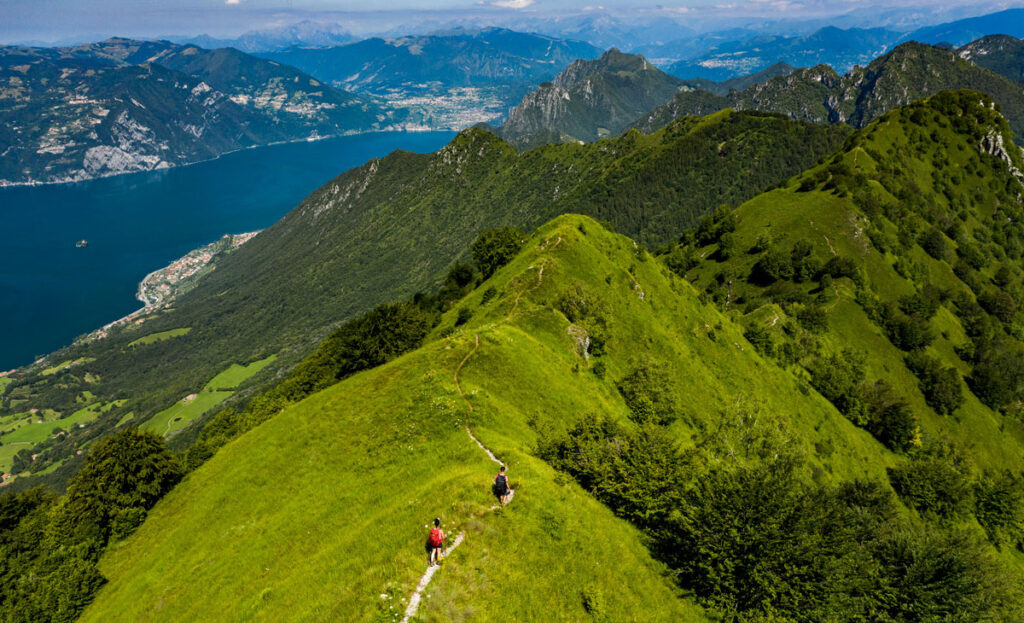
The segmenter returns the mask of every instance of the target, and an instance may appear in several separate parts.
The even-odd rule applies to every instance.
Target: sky
[[[984,0],[795,0],[665,0],[659,3],[634,0],[207,0],[0,0],[0,43],[68,43],[97,40],[116,35],[142,38],[206,34],[221,37],[235,37],[247,31],[279,27],[305,20],[338,24],[357,35],[377,34],[400,29],[415,29],[418,23],[435,24],[466,19],[502,25],[524,19],[580,13],[607,12],[627,17],[661,15],[704,30],[733,19],[804,19],[843,14],[864,16],[859,21],[869,22],[874,15],[897,14],[919,26],[997,10],[1015,3]]]

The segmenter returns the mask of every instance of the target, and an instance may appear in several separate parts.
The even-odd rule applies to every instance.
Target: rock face
[[[826,65],[797,70],[787,76],[781,76],[723,97],[700,91],[680,93],[667,105],[649,113],[631,125],[645,132],[657,130],[680,116],[706,114],[713,108],[729,108],[781,113],[795,119],[820,123],[846,123],[859,129],[890,110],[946,90],[967,88],[989,94],[996,100],[1017,135],[1024,129],[1024,93],[1019,86],[1002,76],[969,62],[953,51],[917,43],[904,43],[865,67],[858,67],[842,76]]]
[[[228,49],[212,50],[166,43],[115,39],[71,48],[0,47],[0,185],[75,181],[114,174],[156,169],[213,158],[229,151],[270,143],[386,129],[408,122],[403,114],[390,111],[374,101],[329,87],[293,68]]]
[[[978,66],[988,69],[1018,83],[1024,82],[1024,41],[1008,35],[990,35],[977,40],[960,47],[956,51],[960,57],[973,63]]]
[[[551,82],[543,83],[539,89],[526,95],[520,104],[511,111],[507,121],[498,131],[502,137],[521,148],[559,140],[591,141],[617,134],[642,113],[670,100],[682,85],[681,81],[663,72],[639,55],[624,54],[613,48],[594,61],[575,60]]]

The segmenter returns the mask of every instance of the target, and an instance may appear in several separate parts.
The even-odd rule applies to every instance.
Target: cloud
[[[228,5],[237,5],[241,3],[241,0],[225,0],[225,4]]]
[[[510,9],[524,9],[534,4],[536,0],[490,0],[492,1],[485,3],[491,6]]]

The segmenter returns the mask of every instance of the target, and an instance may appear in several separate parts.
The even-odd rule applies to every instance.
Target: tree
[[[472,253],[474,261],[485,279],[491,276],[497,269],[506,264],[517,254],[523,243],[525,236],[523,232],[517,228],[511,227],[505,227],[483,231],[472,245]]]
[[[919,238],[919,244],[929,255],[938,260],[945,260],[948,255],[948,251],[945,237],[940,231],[934,228],[930,228]]]
[[[76,541],[90,539],[105,543],[110,536],[114,521],[123,510],[135,507],[148,510],[179,481],[183,474],[180,464],[166,448],[162,437],[154,433],[129,428],[99,442],[89,454],[79,472],[69,481],[67,494],[61,506],[57,523],[58,533]]]
[[[750,276],[752,282],[759,285],[769,285],[779,280],[787,280],[793,278],[793,267],[790,257],[778,249],[773,248],[768,251],[754,264]]]

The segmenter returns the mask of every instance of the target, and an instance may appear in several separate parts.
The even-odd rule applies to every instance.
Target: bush
[[[698,264],[697,258],[695,257],[691,248],[678,245],[665,257],[665,264],[669,269],[680,277],[684,277],[687,272]]]
[[[183,474],[182,467],[166,448],[162,436],[130,428],[102,440],[92,449],[78,473],[69,481],[67,493],[58,518],[59,531],[70,541],[93,539],[105,544],[111,536],[115,521],[122,512],[132,508],[148,510],[179,481]],[[122,516],[119,528],[123,530],[127,519]]]
[[[884,328],[891,342],[898,348],[905,351],[910,351],[924,348],[931,344],[934,338],[927,320],[919,317],[906,316],[890,309],[884,324]]]
[[[972,507],[972,490],[966,476],[944,457],[924,457],[910,461],[901,466],[890,468],[887,471],[892,487],[907,506],[913,508],[926,515],[947,521],[967,515]]]
[[[928,405],[941,414],[948,414],[952,413],[961,406],[964,400],[959,373],[952,367],[942,367],[938,360],[922,352],[918,351],[907,355],[905,359],[907,367],[919,378],[919,386]]]
[[[997,473],[986,473],[975,486],[975,515],[985,531],[990,541],[998,548],[1009,545],[1024,552],[1024,476],[1008,471]]]
[[[823,333],[828,330],[828,315],[822,307],[818,306],[808,306],[800,309],[796,315],[798,322],[806,329],[814,333]]]
[[[454,322],[454,326],[460,326],[465,324],[471,319],[473,315],[473,311],[468,307],[464,307],[459,309],[457,313],[456,318]]]
[[[920,236],[918,242],[928,255],[938,260],[945,260],[948,256],[948,250],[945,236],[938,230],[934,228],[930,228]]]
[[[793,268],[789,257],[778,249],[772,249],[767,252],[754,264],[750,276],[750,281],[756,284],[766,286],[780,280],[790,280],[793,276]]]
[[[839,278],[850,278],[856,285],[861,285],[863,280],[856,263],[853,259],[836,255],[829,259],[822,268],[821,275],[828,275],[834,279]]]
[[[726,206],[722,205],[717,208],[715,212],[703,218],[700,223],[695,233],[695,239],[698,245],[705,246],[717,242],[726,234],[734,232],[736,228],[736,221],[730,209]]]
[[[488,230],[480,234],[472,246],[472,256],[475,263],[485,279],[490,277],[497,269],[503,266],[513,259],[523,244],[525,236],[523,232],[517,228],[509,227]]]
[[[991,345],[984,343],[975,345],[974,366],[967,380],[969,386],[982,402],[995,410],[1024,399],[1024,361],[1022,361],[1022,354],[1015,349],[1005,345]]]
[[[676,405],[671,392],[668,374],[663,366],[647,362],[637,366],[619,382],[618,389],[630,410],[632,419],[639,423],[668,424],[676,418]]]
[[[908,404],[894,392],[885,381],[878,381],[865,387],[861,390],[861,399],[865,407],[867,418],[866,428],[877,439],[892,451],[904,452],[920,444],[918,422]]]
[[[770,330],[755,323],[744,332],[744,337],[749,341],[756,351],[765,356],[772,357],[774,350],[774,343]]]
[[[865,377],[864,356],[848,349],[839,354],[832,354],[826,357],[817,357],[808,368],[811,385],[843,414],[856,424],[862,426],[866,424],[866,414],[860,395],[860,386]]]
[[[1017,311],[1017,306],[1012,296],[1003,291],[990,288],[984,291],[978,298],[978,302],[983,309],[1003,323],[1011,323],[1016,315]]]
[[[591,313],[594,302],[591,297],[588,297],[581,282],[577,282],[574,286],[563,292],[560,296],[557,305],[558,309],[563,313],[570,322],[575,323],[581,320]]]

